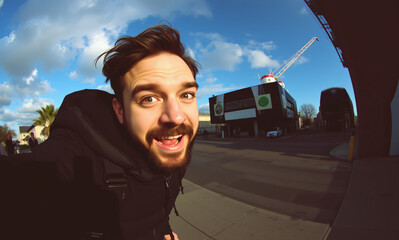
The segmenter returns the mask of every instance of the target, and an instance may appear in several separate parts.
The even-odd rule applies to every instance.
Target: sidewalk
[[[186,180],[183,180],[184,194],[179,196],[176,202],[176,206],[179,212],[179,217],[176,216],[173,211],[170,215],[170,223],[172,228],[178,235],[180,240],[203,240],[207,239],[228,240],[254,240],[277,239],[281,240],[298,239],[314,240],[323,239],[328,229],[328,225],[299,219],[294,219],[288,216],[270,211],[254,207],[208,190]]]
[[[355,239],[370,240],[380,239],[389,240],[399,240],[399,156],[394,157],[385,157],[365,159],[354,159],[353,168],[350,182],[342,204],[327,240],[351,240]]]
[[[340,144],[336,147],[330,152],[330,155],[336,158],[344,160],[348,160],[349,152],[349,148],[350,143],[349,142],[345,142]]]
[[[176,217],[173,211],[170,216],[171,227],[179,236],[180,240],[203,240],[207,239],[228,240],[255,240],[276,239],[280,240],[291,239],[299,240],[303,239],[308,240],[353,240],[357,239],[368,240],[380,239],[389,240],[399,240],[399,156],[392,157],[365,159],[354,159],[351,179],[341,207],[332,226],[325,224],[293,218],[285,215],[262,209],[246,204],[208,190],[189,181],[183,180],[185,194],[179,196],[175,204],[181,216]],[[330,154],[341,159],[347,159],[349,151],[349,142],[337,146]]]
[[[329,234],[327,240],[351,240],[355,239],[370,240],[380,239],[389,240],[399,240],[399,156],[356,159],[356,155],[353,164],[351,178],[346,194],[340,209]],[[341,159],[348,159],[349,149],[349,141],[339,145],[331,151],[331,155]]]

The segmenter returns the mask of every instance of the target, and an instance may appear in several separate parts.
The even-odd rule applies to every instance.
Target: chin
[[[172,154],[168,154],[168,156],[165,156],[158,153],[150,150],[148,161],[154,170],[156,172],[160,173],[165,174],[173,172],[177,170],[184,169],[188,166],[191,160],[191,150],[193,143],[190,143],[186,148],[183,153]]]

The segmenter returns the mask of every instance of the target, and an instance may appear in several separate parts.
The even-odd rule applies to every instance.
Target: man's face
[[[170,170],[185,166],[189,162],[190,147],[198,128],[199,119],[196,98],[197,84],[192,73],[186,63],[179,56],[169,53],[163,52],[159,54],[145,58],[137,63],[132,69],[123,76],[123,107],[115,98],[113,102],[114,109],[120,123],[124,124],[128,130],[131,136],[149,150],[151,158],[155,161],[155,164],[159,169]]]
[[[10,134],[8,134],[8,139],[11,140],[12,139],[12,135]]]

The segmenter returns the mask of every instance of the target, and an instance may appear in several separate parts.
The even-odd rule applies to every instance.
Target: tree
[[[11,133],[13,137],[16,137],[16,135],[15,131],[9,128],[7,124],[2,125],[4,126],[0,126],[0,142],[2,142],[6,140],[9,132],[10,133]]]
[[[302,104],[300,108],[300,112],[301,112],[304,119],[304,123],[308,125],[309,125],[313,117],[315,116],[316,112],[316,108],[311,104]]]
[[[54,105],[48,105],[36,111],[40,116],[36,119],[34,121],[34,125],[37,126],[42,126],[44,127],[42,131],[42,132],[45,136],[49,136],[50,134],[50,129],[53,122],[58,112],[58,108],[56,109],[55,110]]]

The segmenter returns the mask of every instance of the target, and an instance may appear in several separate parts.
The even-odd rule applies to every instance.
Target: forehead
[[[183,84],[189,82],[196,82],[191,71],[187,64],[178,56],[170,53],[165,52],[161,52],[161,53],[147,57],[138,62],[134,67],[123,76],[124,82],[127,90],[131,91],[138,86],[143,85],[151,84],[155,84],[160,86],[165,85],[171,86],[177,84]]]

